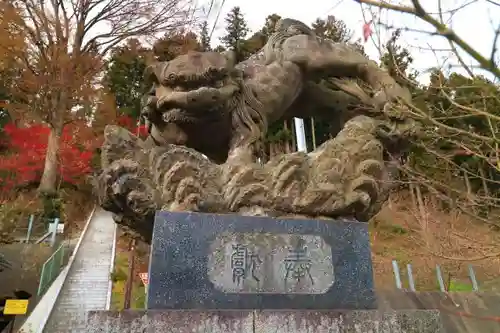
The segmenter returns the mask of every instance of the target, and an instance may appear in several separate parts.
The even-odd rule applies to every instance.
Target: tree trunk
[[[53,194],[57,192],[57,186],[56,188],[57,181],[59,161],[60,140],[62,131],[62,129],[58,128],[51,127],[51,129],[48,140],[47,147],[44,169],[38,190],[42,193],[47,194]]]
[[[287,139],[285,139],[285,150],[287,154],[291,152],[290,145],[290,141]],[[284,129],[287,133],[288,131],[288,125],[286,119],[284,122]]]
[[[297,147],[296,138],[296,132],[294,120],[292,118],[291,125],[291,134],[292,148],[291,148],[293,152],[297,152],[298,151]]]

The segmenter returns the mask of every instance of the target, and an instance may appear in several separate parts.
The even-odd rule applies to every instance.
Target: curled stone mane
[[[268,125],[267,118],[263,113],[264,106],[254,95],[250,88],[246,84],[242,82],[241,86],[241,90],[237,97],[231,100],[230,104],[232,112],[232,131],[236,133],[239,131],[246,130],[249,134],[251,139],[244,142],[242,142],[238,140],[232,144],[243,145],[254,145],[259,144],[259,142],[263,140],[261,134],[266,132]]]
[[[162,82],[162,84],[170,86],[180,85],[184,85],[188,84],[196,86],[209,85],[226,78],[229,72],[225,69],[208,68],[207,70],[201,73],[194,73],[187,75],[177,75],[174,73],[170,73]]]
[[[205,84],[211,84],[237,74],[233,72],[234,68],[234,61],[233,56],[227,53],[207,52],[201,52],[191,51],[184,55],[170,61],[154,63],[147,68],[145,74],[145,78],[147,82],[170,86],[184,85],[201,86]]]

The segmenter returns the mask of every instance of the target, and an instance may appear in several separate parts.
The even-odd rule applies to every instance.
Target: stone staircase
[[[113,269],[114,251],[114,246],[116,234],[116,225],[112,218],[111,213],[98,209],[93,216],[83,237],[80,246],[52,311],[43,332],[52,333],[85,332],[86,313],[91,310],[102,310],[109,309],[112,285],[110,279],[110,273]]]

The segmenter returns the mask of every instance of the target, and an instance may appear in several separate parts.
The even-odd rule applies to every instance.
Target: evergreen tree
[[[235,52],[237,61],[243,60],[247,54],[245,47],[245,38],[249,31],[247,24],[241,11],[240,7],[236,6],[230,11],[225,20],[226,24],[226,34],[221,38],[221,42],[226,46],[226,48]]]
[[[211,51],[210,40],[210,38],[208,30],[208,22],[204,21],[201,25],[200,33],[199,37],[200,41],[200,50],[203,51]]]
[[[366,56],[363,45],[358,42],[350,42],[353,34],[352,30],[348,28],[344,21],[337,19],[333,15],[329,15],[326,20],[318,18],[311,26],[313,30],[319,37],[329,39],[337,43],[345,43],[349,44],[354,47],[360,52]]]
[[[127,115],[136,119],[140,116],[141,98],[147,88],[144,85],[143,74],[146,67],[147,56],[150,51],[141,46],[138,40],[130,40],[127,45],[115,49],[112,54],[107,64],[104,79],[105,84],[110,91],[114,95],[116,105],[120,114]]]
[[[342,20],[337,20],[334,16],[330,15],[324,20],[319,18],[312,24],[312,28],[316,34],[320,37],[328,39],[335,41],[333,42],[345,43],[349,42],[352,36],[352,32]]]
[[[409,50],[399,45],[399,40],[401,36],[401,30],[398,29],[393,32],[391,37],[386,44],[386,52],[382,55],[381,60],[382,67],[384,67],[388,71],[390,75],[396,79],[398,83],[406,86],[410,85],[408,79],[413,80],[417,77],[417,72],[410,72],[409,67],[413,62],[413,58],[410,53]]]

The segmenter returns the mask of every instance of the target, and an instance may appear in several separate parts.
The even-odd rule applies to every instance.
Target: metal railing
[[[19,225],[21,226],[16,229],[21,233],[26,234],[20,237],[20,241],[24,243],[37,243],[41,236],[45,240],[51,233],[52,228],[55,224],[57,228],[61,229],[62,223],[58,218],[52,219],[46,219],[41,216],[36,216],[33,214],[31,214],[28,219],[26,226],[23,220],[19,221]]]
[[[38,289],[37,296],[42,296],[56,278],[62,269],[64,265],[65,251],[65,244],[61,244],[59,247],[43,265]]]
[[[392,264],[395,283],[397,289],[404,289],[401,277],[399,266],[397,261],[393,259]],[[469,264],[468,267],[468,273],[469,279],[471,283],[471,291],[478,292],[479,288],[473,266]],[[435,268],[436,276],[440,291],[443,292],[449,291],[445,286],[445,285],[440,265],[437,264]],[[416,291],[415,282],[413,275],[412,268],[411,264],[407,264],[408,285],[410,291],[414,292]]]
[[[97,209],[94,207],[87,220],[84,228],[75,247],[71,250],[72,246],[67,244],[68,248],[63,252],[64,266],[59,268],[60,272],[52,283],[50,283],[50,287],[44,292],[42,297],[38,297],[39,301],[24,323],[19,332],[42,332],[45,328],[51,315],[55,312],[55,305],[60,295],[64,282],[68,276],[71,267],[74,261],[83,239],[87,232],[90,223]],[[39,289],[44,289],[41,284]],[[47,264],[47,270],[50,268]]]
[[[48,231],[42,236],[37,240],[36,239],[35,244],[39,244],[42,242],[47,241],[50,235],[50,246],[53,247],[55,246],[59,223],[59,218],[55,218],[51,223],[49,219],[49,224]]]

